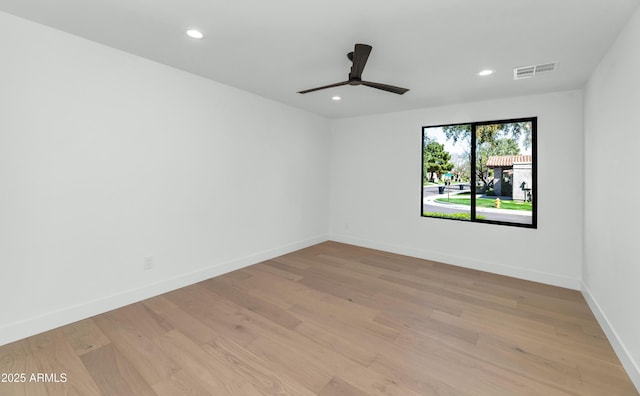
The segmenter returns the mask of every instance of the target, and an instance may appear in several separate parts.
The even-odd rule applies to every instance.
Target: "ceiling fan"
[[[347,54],[347,56],[352,62],[352,66],[348,76],[348,80],[333,84],[300,91],[298,93],[303,94],[329,88],[345,85],[354,85],[352,86],[363,85],[401,95],[410,90],[408,89],[395,86],[362,80],[361,76],[369,56],[372,49],[371,45],[361,44],[355,44],[354,51]]]

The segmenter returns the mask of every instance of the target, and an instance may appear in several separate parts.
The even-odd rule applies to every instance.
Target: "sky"
[[[454,145],[451,141],[447,140],[443,132],[441,127],[431,127],[425,129],[425,133],[429,138],[431,140],[435,140],[439,143],[444,145],[444,149],[451,154],[463,154],[468,145],[460,141],[459,141]]]

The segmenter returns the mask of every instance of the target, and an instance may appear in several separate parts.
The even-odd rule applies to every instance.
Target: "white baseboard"
[[[576,279],[554,274],[535,271],[477,260],[473,258],[446,254],[436,251],[425,250],[389,244],[382,242],[361,239],[338,234],[330,234],[329,239],[333,241],[345,243],[414,257],[463,267],[532,281],[576,290],[580,290],[580,279]]]
[[[104,297],[63,308],[21,321],[8,324],[0,327],[0,346],[46,331],[93,316],[183,287],[239,269],[329,240],[327,234],[314,237],[252,254],[225,262],[218,263],[196,271]]]
[[[639,393],[640,393],[640,366],[633,358],[606,316],[604,312],[600,307],[587,285],[583,281],[582,286],[582,293],[600,325],[605,333],[615,352]]]

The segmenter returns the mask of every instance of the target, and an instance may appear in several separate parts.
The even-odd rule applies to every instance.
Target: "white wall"
[[[581,90],[543,95],[488,101],[404,112],[337,120],[333,123],[331,150],[331,174],[330,235],[331,239],[542,282],[578,289],[580,285],[582,254],[582,179],[583,119]],[[526,117],[538,116],[538,229],[531,229],[455,221],[421,217],[421,126]]]
[[[0,230],[0,345],[35,333],[327,239],[328,226],[329,150],[329,120],[0,12]],[[154,256],[155,269],[143,272],[143,257]]]
[[[640,39],[640,11],[636,11],[630,21],[589,79],[585,92],[585,215],[583,291],[636,385],[640,390],[640,266],[638,228],[640,224],[640,212],[637,205],[640,200],[640,182],[638,177],[640,152]]]

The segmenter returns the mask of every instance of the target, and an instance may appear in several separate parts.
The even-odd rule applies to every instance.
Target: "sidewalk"
[[[443,194],[439,194],[428,196],[423,199],[423,205],[425,204],[456,209],[468,211],[470,207],[466,205],[457,204],[453,203],[445,203],[437,202],[434,200],[441,198],[447,199],[447,193]],[[476,207],[476,213],[497,213],[530,217],[532,216],[532,212],[528,211],[505,209],[492,208]],[[448,196],[452,198],[458,194],[452,193]],[[478,197],[490,198],[486,196],[480,196]]]

